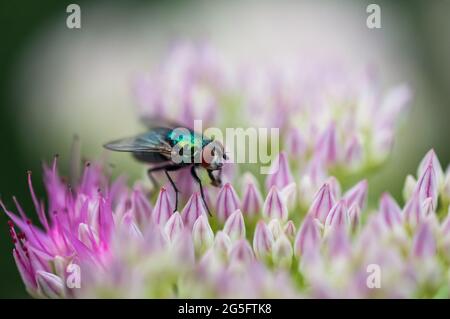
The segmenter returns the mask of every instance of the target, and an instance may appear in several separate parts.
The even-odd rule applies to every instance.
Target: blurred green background
[[[78,133],[87,143],[85,151],[88,155],[99,154],[99,142],[114,131],[116,136],[135,131],[136,124],[128,125],[134,118],[131,99],[119,99],[111,107],[111,112],[119,112],[110,119],[108,113],[100,114],[101,120],[95,128],[99,133],[91,140],[92,128],[77,127],[77,123],[84,120],[86,109],[80,109],[80,116],[76,119],[69,116],[65,118],[52,117],[47,106],[42,106],[42,113],[29,112],[29,106],[36,107],[28,98],[43,95],[62,94],[62,102],[68,92],[30,91],[24,88],[40,87],[48,78],[38,70],[64,67],[64,55],[56,50],[56,58],[38,55],[53,45],[53,39],[59,39],[57,32],[63,32],[64,41],[82,43],[92,41],[96,42],[98,37],[109,37],[116,32],[122,33],[110,48],[120,48],[122,54],[118,58],[149,56],[161,51],[172,35],[179,36],[190,23],[187,17],[193,9],[201,12],[196,20],[208,20],[208,14],[212,1],[207,6],[205,1],[166,1],[162,3],[143,1],[75,1],[82,7],[82,30],[70,31],[65,28],[66,8],[71,1],[2,1],[0,9],[0,128],[2,143],[0,161],[0,195],[6,204],[11,207],[11,196],[15,194],[28,212],[33,210],[26,183],[26,170],[32,169],[36,192],[44,197],[44,191],[41,183],[41,160],[50,160],[55,152],[62,154],[62,168],[68,165],[67,157],[73,133]],[[371,178],[371,195],[374,199],[383,191],[390,191],[400,201],[402,185],[407,174],[414,173],[419,162],[428,149],[434,147],[445,169],[450,161],[449,125],[450,107],[450,1],[405,1],[371,1],[381,5],[383,28],[367,34],[367,38],[373,35],[383,43],[385,38],[393,37],[396,47],[387,55],[383,46],[371,53],[375,56],[388,55],[387,59],[394,64],[403,64],[404,72],[392,77],[396,82],[406,80],[411,85],[415,95],[411,111],[405,117],[391,157],[383,169]],[[12,244],[8,234],[7,218],[0,213],[0,298],[27,297],[11,254]],[[145,21],[145,12],[149,12],[153,32],[160,24],[163,31],[160,35],[148,36],[149,42],[141,41],[141,46],[133,46],[120,41],[128,38],[130,32],[145,33],[145,25],[132,19],[139,12],[139,21]],[[368,2],[347,0],[343,1],[324,1],[314,9],[326,11],[344,2],[360,14],[361,28],[365,28],[365,8]],[[226,24],[241,23],[244,29],[246,21],[234,21],[234,16],[229,11],[219,23]],[[107,90],[112,91],[130,79],[125,78],[113,83]],[[122,74],[151,65],[137,63],[129,69],[125,68]],[[94,113],[102,98],[102,94],[87,108]],[[74,82],[82,78],[85,70],[81,69],[78,74],[73,75]],[[76,115],[78,105],[68,98]],[[291,2],[277,1],[277,6],[291,5]],[[124,32],[122,26],[130,24],[131,31]],[[38,67],[29,69],[30,63],[34,59]],[[73,95],[77,97],[77,84],[73,83]],[[240,5],[234,1],[227,1],[237,9]],[[97,28],[91,35],[91,22]],[[338,41],[346,36],[337,32]],[[240,15],[251,7],[247,3]],[[66,125],[70,128],[64,131],[57,130]],[[218,30],[208,33],[212,39]],[[152,50],[152,40],[159,44]],[[83,57],[87,62],[90,58],[89,54]],[[210,26],[216,24],[214,19],[210,22]],[[228,37],[240,37],[232,33]],[[123,91],[129,91],[125,84]],[[89,52],[89,44],[84,48]],[[259,2],[252,1],[257,6]]]

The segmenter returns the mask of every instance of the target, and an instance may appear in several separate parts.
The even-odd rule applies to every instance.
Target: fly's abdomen
[[[171,159],[162,154],[154,152],[133,152],[132,155],[138,160],[142,162],[149,163],[158,163],[165,162],[170,160]]]

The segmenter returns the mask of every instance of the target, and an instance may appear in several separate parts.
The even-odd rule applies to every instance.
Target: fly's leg
[[[191,168],[191,174],[196,181],[199,185],[201,196],[204,204],[209,215],[212,216],[212,215],[209,209],[205,199],[204,192],[203,188],[202,183],[196,172],[194,164]]]
[[[175,192],[175,207],[174,212],[177,211],[178,203],[178,197],[179,191],[174,182],[170,176],[167,169],[163,171],[165,172],[165,173]]]
[[[176,165],[172,164],[167,164],[169,165],[166,165],[155,167],[148,169],[147,173],[149,177],[154,185],[159,185],[154,178],[152,174],[153,172],[157,172],[163,170],[165,173],[175,192],[175,207],[174,212],[177,211],[178,203],[178,195],[179,191],[174,182],[168,173],[168,171],[175,171],[185,167],[185,166]]]

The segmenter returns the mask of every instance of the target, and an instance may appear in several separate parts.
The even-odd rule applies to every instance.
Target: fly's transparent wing
[[[117,140],[108,143],[104,145],[105,148],[110,150],[124,152],[155,152],[170,156],[172,149],[170,145],[167,141],[167,129],[158,129],[152,131],[131,137]]]

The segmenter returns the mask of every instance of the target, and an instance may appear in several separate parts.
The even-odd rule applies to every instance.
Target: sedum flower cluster
[[[140,183],[129,189],[121,178],[111,182],[99,163],[86,165],[79,183],[71,187],[64,183],[58,174],[56,163],[44,169],[48,200],[47,208],[37,198],[32,186],[31,173],[27,174],[30,190],[41,227],[33,225],[16,200],[17,215],[1,205],[11,220],[10,231],[14,244],[13,256],[28,291],[34,297],[135,297],[139,298],[184,297],[211,297],[279,298],[312,297],[328,298],[339,297],[357,298],[386,297],[395,298],[448,296],[450,249],[450,217],[445,211],[450,199],[450,171],[444,174],[434,152],[430,151],[420,163],[416,179],[409,177],[405,185],[405,205],[401,206],[387,193],[382,195],[377,208],[372,211],[366,209],[368,186],[365,179],[344,192],[335,178],[331,177],[318,189],[307,210],[302,211],[293,198],[296,189],[292,174],[285,175],[282,170],[267,177],[267,188],[261,189],[253,176],[246,174],[241,178],[241,188],[239,192],[228,182],[216,193],[210,192],[208,199],[214,208],[214,217],[208,217],[198,192],[193,193],[180,212],[173,212],[174,204],[172,193],[164,186],[153,204]],[[280,156],[282,166],[288,165],[284,156]],[[276,178],[279,186],[270,184]]]
[[[433,150],[429,151],[420,164],[416,174],[407,177],[403,192],[404,204],[398,203],[388,192],[382,195],[377,206],[367,204],[369,184],[364,177],[368,170],[380,165],[388,155],[394,139],[397,123],[411,96],[408,86],[400,85],[382,93],[373,71],[354,76],[335,65],[306,61],[232,64],[207,45],[184,44],[175,47],[156,70],[137,79],[134,87],[141,117],[163,117],[188,125],[197,118],[217,127],[255,126],[280,128],[280,152],[274,157],[273,168],[268,175],[258,175],[253,167],[229,164],[222,188],[206,187],[207,202],[213,214],[209,216],[198,191],[186,172],[180,171],[176,183],[184,184],[182,204],[176,212],[173,187],[148,188],[143,179],[127,184],[124,177],[112,178],[104,162],[86,163],[80,177],[70,185],[59,175],[56,157],[50,166],[44,165],[44,181],[47,192],[46,205],[34,192],[31,172],[28,173],[28,184],[40,225],[35,225],[16,199],[14,212],[1,201],[1,206],[10,219],[10,234],[14,244],[13,257],[28,292],[34,297],[53,298],[193,298],[389,298],[448,297],[450,282],[450,169],[444,172]],[[347,180],[359,180],[352,185]]]

